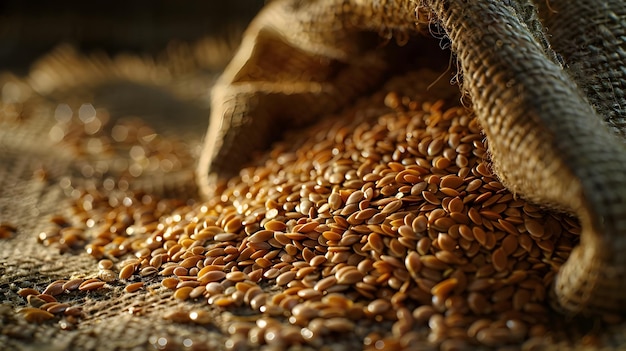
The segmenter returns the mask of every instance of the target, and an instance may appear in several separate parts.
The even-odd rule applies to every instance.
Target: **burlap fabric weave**
[[[19,78],[5,72],[2,77],[3,94],[0,144],[2,169],[0,178],[2,183],[0,212],[2,222],[19,228],[14,237],[1,243],[1,260],[0,265],[2,300],[0,350],[64,350],[129,349],[142,350],[157,347],[159,338],[171,338],[177,342],[169,347],[176,350],[189,335],[206,350],[224,344],[215,331],[193,326],[153,325],[166,311],[182,307],[167,297],[172,293],[135,296],[125,295],[120,287],[105,294],[70,298],[78,303],[85,302],[91,318],[80,329],[64,333],[59,325],[29,325],[15,313],[15,307],[23,304],[16,292],[26,286],[42,289],[53,280],[81,276],[92,276],[96,273],[94,259],[83,250],[63,254],[58,248],[46,247],[38,242],[37,234],[51,227],[50,216],[67,214],[72,205],[72,196],[59,185],[62,181],[81,187],[90,182],[83,171],[98,164],[112,166],[117,161],[129,159],[128,150],[106,155],[98,154],[76,154],[77,150],[52,138],[50,132],[59,122],[58,104],[100,106],[110,117],[107,134],[118,119],[149,120],[155,132],[176,135],[177,140],[185,140],[184,155],[196,153],[205,123],[199,116],[205,115],[209,109],[204,96],[232,50],[222,39],[203,42],[191,46],[174,44],[158,58],[144,58],[124,54],[113,58],[100,54],[84,57],[70,47],[59,47],[36,63],[27,77]],[[189,158],[184,166],[168,174],[159,170],[146,173],[129,186],[155,194],[194,198],[197,191],[193,181],[193,159]],[[115,178],[121,176],[112,168],[104,172]],[[96,171],[95,179],[101,183],[106,177]],[[143,317],[138,320],[136,315],[140,309]]]
[[[623,2],[592,4],[581,1],[567,7],[551,1],[536,14],[530,4],[450,1],[419,4],[422,32],[431,21],[438,24],[430,30],[449,36],[452,49],[459,61],[463,91],[467,92],[490,141],[496,168],[503,181],[513,190],[537,202],[575,212],[590,232],[583,236],[581,248],[572,255],[563,277],[573,280],[558,291],[558,302],[569,311],[611,310],[623,306],[624,262],[620,256],[623,185],[624,150],[621,141],[613,135],[620,134],[623,100],[622,86],[624,13]],[[186,305],[169,298],[169,292],[128,295],[117,289],[102,295],[75,296],[83,303],[88,316],[75,331],[60,331],[57,325],[32,325],[15,316],[14,307],[24,303],[16,294],[18,288],[33,285],[42,287],[54,279],[65,279],[79,271],[86,276],[94,272],[94,259],[86,255],[65,255],[43,248],[34,237],[48,225],[47,217],[63,211],[70,201],[57,182],[67,177],[78,183],[85,181],[80,167],[97,159],[80,160],[47,142],[57,104],[71,97],[102,102],[115,115],[141,115],[145,106],[138,97],[130,102],[106,94],[122,89],[165,105],[146,114],[169,112],[190,117],[185,123],[173,123],[168,113],[150,119],[168,133],[185,136],[191,155],[198,156],[200,139],[197,115],[208,114],[207,97],[197,91],[206,92],[218,68],[199,59],[184,70],[173,68],[176,59],[160,64],[129,57],[112,62],[105,58],[84,59],[62,50],[49,57],[28,79],[4,77],[3,106],[8,109],[19,106],[28,118],[18,123],[5,115],[0,140],[2,166],[0,218],[19,227],[15,237],[1,243],[2,331],[1,341],[3,349],[119,349],[182,348],[187,339],[192,341],[191,349],[216,349],[223,346],[224,336],[219,327],[227,323],[225,315],[215,314],[215,325],[208,327],[189,324],[161,323],[163,313]],[[328,96],[305,96],[297,114],[315,116],[340,107],[387,77],[385,62],[374,53],[341,79],[332,85],[341,88],[353,83],[354,93],[342,95],[345,100],[339,101]],[[416,4],[409,2],[390,7],[383,18],[370,17],[371,12],[358,12],[351,20],[359,29],[385,29],[405,34],[413,30]],[[171,174],[145,174],[132,185],[150,192],[193,197],[192,164]],[[564,327],[544,346],[567,349],[585,348],[580,330],[589,327],[560,321]],[[601,333],[602,345],[623,346],[624,324]],[[335,21],[336,8],[320,6],[317,18],[308,19],[309,23],[324,18]],[[568,19],[583,19],[575,14],[591,11],[595,17],[576,26]],[[62,69],[69,66],[85,68],[74,76]],[[353,79],[371,73],[374,66],[381,70],[364,81]],[[568,48],[584,46],[590,53],[570,52]],[[35,176],[40,168],[46,170],[47,181]],[[313,99],[320,109],[306,109]],[[282,95],[272,106],[284,106]],[[248,112],[247,101],[236,103]],[[216,130],[216,139],[229,141]],[[181,48],[183,58],[194,56]],[[170,346],[160,344],[161,340],[170,340]],[[571,45],[579,39],[586,44]],[[264,129],[255,129],[263,137]]]

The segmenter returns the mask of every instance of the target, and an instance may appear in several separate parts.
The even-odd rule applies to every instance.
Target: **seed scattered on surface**
[[[198,277],[198,281],[205,283],[220,281],[225,278],[226,278],[226,273],[225,273],[221,271],[210,271]]]
[[[135,282],[137,283],[132,283],[126,286],[124,289],[127,293],[131,293],[137,291],[143,287],[145,283],[141,282]]]
[[[292,281],[295,277],[296,276],[296,272],[292,271],[288,271],[281,274],[276,278],[276,284],[280,286],[285,285]]]
[[[32,296],[32,298],[36,298],[41,300],[45,302],[55,302],[57,301],[55,297],[51,295],[47,294],[39,294],[41,295]]]
[[[57,281],[50,284],[46,287],[42,293],[43,294],[54,296],[61,294],[64,291],[63,286],[65,282],[66,281]]]
[[[86,291],[103,287],[112,271],[119,269],[117,278],[127,282],[125,292],[141,290],[144,282],[128,283],[138,278],[156,280],[178,300],[195,299],[223,309],[252,309],[256,321],[233,329],[227,348],[267,345],[268,349],[284,349],[305,343],[320,349],[326,335],[359,331],[370,323],[377,326],[376,332],[363,331],[363,344],[370,349],[417,348],[451,350],[515,345],[530,336],[533,324],[549,329],[547,297],[551,278],[577,241],[578,223],[565,215],[546,212],[513,197],[490,172],[486,142],[470,110],[443,101],[426,101],[423,94],[391,92],[371,98],[390,107],[376,117],[374,113],[323,121],[289,141],[278,143],[264,162],[242,170],[205,203],[161,199],[125,189],[122,196],[85,189],[76,206],[90,206],[91,226],[105,222],[104,233],[93,240],[71,221],[62,218],[38,238],[45,245],[62,241],[84,249],[99,260],[100,279],[72,280],[60,284],[60,289]],[[164,318],[175,322],[211,324],[210,313],[200,309],[192,311],[170,310]],[[39,298],[37,291],[17,292],[39,306],[53,302]],[[95,209],[110,213],[102,222]],[[105,197],[101,204],[94,200]]]
[[[116,279],[118,275],[110,269],[102,269],[104,270],[100,270],[98,274],[98,278],[105,282],[112,282]]]
[[[234,271],[225,275],[225,278],[230,281],[235,282],[240,282],[245,280],[248,279],[247,273],[246,275],[245,273],[238,271]]]
[[[391,304],[387,300],[383,299],[378,299],[369,303],[367,307],[367,312],[368,312],[374,315],[378,315],[382,314],[386,312],[391,308]]]
[[[103,287],[106,283],[102,281],[95,279],[89,279],[80,284],[78,290],[83,291],[90,291],[99,289]]]
[[[30,306],[38,308],[39,307],[50,301],[47,301],[39,297],[37,296],[39,295],[28,295],[27,297],[27,301]]]
[[[103,259],[98,262],[98,268],[102,270],[109,270],[113,267],[113,263],[111,260],[107,259]]]
[[[18,291],[18,295],[25,298],[30,295],[38,295],[41,293],[35,289],[31,288],[23,288]]]
[[[80,284],[84,283],[84,279],[80,278],[74,278],[76,279],[72,279],[63,284],[63,289],[69,291],[73,291],[79,288]]]
[[[65,303],[55,303],[54,305],[47,308],[46,311],[53,314],[56,314],[65,312],[70,306],[69,304]]]
[[[19,312],[23,317],[27,321],[31,323],[41,323],[54,318],[53,314],[47,311],[37,308],[29,307],[25,307],[27,308],[22,308]]]
[[[128,264],[124,266],[121,269],[118,276],[120,280],[126,280],[130,278],[135,271],[136,270],[136,266],[133,264]]]
[[[163,287],[170,289],[174,289],[178,284],[179,283],[179,279],[170,277],[171,278],[167,278],[163,279],[161,283]]]
[[[507,257],[506,253],[503,248],[498,248],[493,252],[492,257],[492,262],[496,271],[500,272],[505,270],[506,269],[507,261]]]
[[[181,300],[186,300],[193,289],[192,287],[183,287],[176,289],[176,291],[174,293],[174,298]]]

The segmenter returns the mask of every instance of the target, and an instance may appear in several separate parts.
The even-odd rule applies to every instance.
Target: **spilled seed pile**
[[[20,312],[27,319],[36,323],[71,316],[71,323],[80,324],[81,307],[57,302],[56,296],[76,290],[86,292],[123,284],[128,294],[143,290],[144,283],[159,280],[162,289],[172,289],[174,299],[197,301],[199,308],[191,312],[174,310],[163,317],[174,323],[210,323],[209,308],[232,311],[238,317],[225,327],[226,349],[241,350],[260,346],[269,349],[282,349],[295,345],[316,350],[329,340],[356,339],[364,349],[373,350],[411,348],[458,350],[523,344],[529,349],[550,331],[549,291],[557,270],[577,243],[580,229],[576,219],[537,208],[506,190],[490,171],[486,141],[471,111],[460,106],[458,95],[449,96],[455,87],[425,89],[437,76],[423,71],[389,83],[384,90],[337,116],[329,118],[274,145],[265,158],[219,187],[211,201],[174,200],[132,190],[132,177],[140,174],[152,154],[163,165],[186,165],[176,161],[177,149],[128,135],[133,128],[113,130],[112,144],[129,143],[130,160],[126,179],[98,175],[86,184],[61,184],[75,204],[72,214],[51,217],[51,229],[39,235],[43,245],[56,245],[69,253],[85,248],[99,268],[98,277],[54,281],[42,292],[26,288],[19,292],[31,304]],[[67,133],[58,139],[70,144],[80,139]]]

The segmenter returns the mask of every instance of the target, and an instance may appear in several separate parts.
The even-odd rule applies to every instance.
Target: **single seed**
[[[280,286],[286,285],[286,284],[290,282],[295,278],[296,274],[296,272],[292,271],[288,271],[281,274],[276,277],[276,284]]]
[[[55,302],[57,301],[55,297],[51,295],[45,294],[41,294],[39,295],[33,296],[33,298],[35,297],[46,302]]]
[[[481,330],[477,333],[476,338],[479,342],[492,347],[503,345],[511,341],[512,341],[512,334],[508,329],[504,328],[493,328],[489,327]]]
[[[114,271],[107,269],[103,269],[105,270],[100,270],[98,274],[98,278],[105,282],[110,282],[114,281],[117,277],[118,275],[113,272]]]
[[[402,200],[394,200],[383,207],[380,213],[385,214],[393,213],[402,207]]]
[[[257,232],[248,238],[248,242],[253,243],[265,242],[274,237],[274,232],[270,230],[262,230]]]
[[[447,175],[441,178],[441,180],[440,187],[445,188],[450,188],[455,189],[462,185],[463,183],[463,179],[455,175]]]
[[[328,259],[324,256],[319,255],[314,257],[313,257],[310,262],[310,265],[314,267],[320,266],[320,265],[324,264],[327,260]]]
[[[492,263],[495,269],[499,272],[504,271],[507,267],[507,257],[506,253],[502,247],[495,250],[492,255]]]
[[[334,275],[333,276],[329,276],[324,278],[320,280],[315,284],[314,289],[318,291],[324,291],[326,290],[337,283],[337,279]]]
[[[76,317],[81,315],[82,313],[82,308],[78,306],[74,306],[66,309],[63,313],[66,316],[72,316]]]
[[[103,281],[94,281],[90,279],[80,284],[78,290],[83,291],[90,291],[99,289],[103,287],[106,283]]]
[[[18,291],[18,295],[25,298],[29,296],[30,295],[39,295],[40,293],[40,292],[32,288],[23,288]]]
[[[234,282],[240,282],[249,278],[248,275],[242,272],[238,271],[234,271],[226,274],[225,277],[228,280]]]
[[[451,293],[453,289],[457,287],[458,283],[458,280],[454,278],[450,278],[441,282],[434,286],[431,290],[431,294],[439,297],[443,300]]]
[[[531,219],[526,219],[528,220],[525,220],[524,224],[528,233],[534,237],[540,238],[543,237],[544,233],[545,233],[544,228],[540,223],[536,221]]]
[[[519,242],[516,236],[511,235],[507,235],[503,240],[501,245],[503,249],[507,256],[511,255],[517,250]]]
[[[73,291],[78,289],[81,283],[82,284],[84,280],[85,279],[80,278],[76,278],[76,279],[69,280],[69,281],[63,284],[63,289],[69,291]]]
[[[224,230],[228,233],[237,233],[242,227],[242,221],[240,218],[236,217],[228,221],[224,227]],[[216,240],[221,241],[228,241],[226,240],[218,240],[216,235]]]
[[[276,220],[271,220],[264,225],[264,227],[266,230],[275,231],[281,231],[285,230],[286,226],[284,223]]]
[[[348,205],[360,202],[364,197],[364,195],[363,191],[359,190],[358,190],[356,191],[355,191],[349,195],[345,203],[347,205]]]
[[[24,319],[30,323],[41,323],[55,317],[52,313],[42,310],[38,308],[27,307],[22,309],[18,312],[24,317]]]
[[[351,285],[363,280],[363,274],[356,269],[357,268],[349,267],[350,269],[349,270],[344,272],[340,272],[338,271],[335,275],[337,282],[337,284],[344,285]]]
[[[155,267],[151,266],[147,266],[143,268],[139,271],[140,276],[145,277],[157,274],[158,272],[158,271]],[[178,267],[181,268],[183,267]]]
[[[498,221],[498,225],[499,223],[505,231],[512,235],[517,235],[520,233],[519,232],[515,226],[508,221],[501,219],[499,219]]]
[[[124,290],[128,293],[131,293],[136,291],[140,289],[144,286],[144,283],[142,282],[135,282],[137,283],[132,283],[126,286]]]
[[[102,270],[108,270],[112,268],[113,267],[113,263],[111,260],[107,259],[103,259],[98,262],[98,268]]]
[[[206,283],[220,281],[226,278],[227,274],[221,271],[210,271],[197,278],[198,282]]]
[[[134,273],[136,269],[136,268],[135,264],[128,264],[124,266],[123,266],[119,273],[118,278],[121,280],[126,280],[130,278]]]
[[[175,299],[182,300],[186,300],[193,289],[192,287],[183,287],[176,289],[176,290],[173,295]]]
[[[58,305],[60,303],[55,301],[56,302],[50,302],[42,304],[44,305],[39,306],[40,309],[45,310],[46,310],[51,307]]]
[[[309,300],[317,298],[322,296],[322,294],[318,289],[308,288],[306,289],[298,290],[297,295],[300,297],[305,300]]]
[[[179,282],[179,279],[171,277],[170,277],[162,280],[161,285],[166,288],[171,289],[175,289],[175,288]]]
[[[455,197],[449,202],[448,207],[449,212],[454,213],[459,213],[463,211],[464,205],[462,200],[458,197]]]
[[[483,246],[486,246],[488,242],[488,236],[486,232],[480,227],[474,227],[472,230],[473,236],[478,243]]]
[[[45,294],[55,296],[60,294],[64,291],[63,286],[65,282],[53,282],[46,287],[42,293],[43,294]]]
[[[468,306],[475,314],[480,315],[485,315],[491,312],[491,306],[485,296],[479,293],[473,292],[468,295]]]
[[[70,306],[69,304],[65,303],[55,303],[55,305],[47,308],[46,311],[53,314],[56,314],[65,312]]]
[[[27,297],[27,301],[30,306],[37,308],[45,304],[47,301],[39,297],[37,296],[39,295],[28,295]]]
[[[391,305],[387,300],[383,299],[376,299],[368,304],[367,307],[367,312],[368,312],[374,315],[379,315],[384,313],[388,311],[391,307]]]
[[[151,258],[149,262],[150,266],[151,266],[158,269],[159,268],[161,267],[163,261],[163,257],[167,255],[161,254],[160,254]]]
[[[195,266],[197,263],[202,257],[202,256],[197,255],[199,256],[194,256],[186,258],[181,262],[180,261],[180,266],[185,268],[188,269],[189,269]]]
[[[319,224],[320,223],[314,222],[309,222],[298,226],[300,227],[296,226],[294,227],[294,231],[300,233],[309,233],[315,230]],[[292,233],[290,237],[287,233],[286,236],[291,238],[292,240],[294,237],[294,235],[298,235],[296,233]]]
[[[438,205],[442,202],[432,193],[427,191],[423,191],[421,194],[424,199],[425,200],[430,203],[434,205]]]
[[[427,255],[423,256],[420,256],[420,260],[423,265],[423,266],[436,270],[442,271],[448,268],[448,265],[439,260],[438,258],[432,255]]]
[[[173,274],[179,277],[188,275],[188,269],[185,268],[180,266],[174,267]],[[152,269],[151,269],[149,271],[151,275],[153,271]],[[145,267],[147,268],[154,268],[152,267]]]
[[[468,211],[467,215],[473,223],[477,225],[481,225],[482,223],[482,218],[479,212],[476,208],[472,207],[468,210]]]
[[[239,236],[240,235],[230,232],[226,233],[223,233],[217,234],[214,236],[214,240],[220,242],[226,242],[236,240]]]

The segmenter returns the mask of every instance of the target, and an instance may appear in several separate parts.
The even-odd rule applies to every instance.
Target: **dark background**
[[[166,44],[173,40],[192,42],[208,35],[227,35],[241,30],[263,5],[264,0],[187,0],[183,1],[163,0],[92,1],[87,0],[34,1],[22,0],[0,0],[0,70],[12,70],[18,73],[25,73],[33,61],[61,43],[69,43],[86,52],[100,50],[113,54],[119,51],[153,54],[165,48]]]

